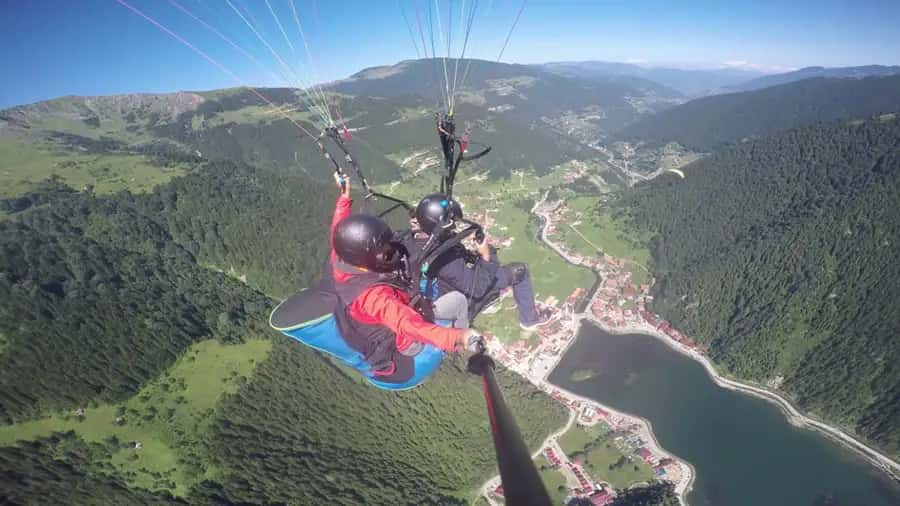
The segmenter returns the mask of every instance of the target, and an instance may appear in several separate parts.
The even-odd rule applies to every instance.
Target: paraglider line
[[[272,54],[283,69],[293,76],[293,80],[297,88],[306,88],[300,85],[301,81],[291,67],[284,62],[280,55],[266,40],[253,25],[234,5],[230,0],[225,0],[226,3],[254,34],[259,40]],[[329,125],[328,115],[321,108],[321,104],[316,104],[317,113],[325,124]]]
[[[523,1],[514,21],[507,36],[499,54],[496,61],[499,62],[507,46],[513,32],[527,3],[527,0],[523,0]]]
[[[269,11],[281,33],[285,41],[288,45],[291,50],[292,54],[295,54],[295,49],[293,45],[290,41],[284,29],[279,17],[275,12],[270,3],[269,0],[265,0],[266,5]]]
[[[232,79],[277,110],[279,108],[271,101],[254,88],[246,84],[236,75],[226,67],[188,41],[143,12],[128,3],[124,0],[115,0],[116,2],[130,10],[152,24],[165,33],[192,50],[227,75]],[[282,112],[283,116],[292,123],[300,130],[315,140],[318,138],[305,128],[286,114]]]
[[[313,78],[317,81],[321,81],[320,80],[308,43],[293,0],[290,0],[289,2],[295,22],[301,37],[304,47],[309,65],[313,74]],[[333,125],[334,123],[328,103],[329,102],[326,97],[320,86],[313,85],[313,90],[317,92],[326,110],[330,124]]]
[[[423,51],[426,57],[430,56],[428,53],[424,35],[424,31],[422,27],[421,18],[418,6],[418,0],[413,0],[413,4],[417,23],[418,28],[421,39]],[[401,5],[401,12],[402,10],[402,3]]]
[[[169,3],[178,9],[186,15],[190,17],[215,34],[234,49],[243,55],[256,65],[260,69],[271,75],[271,77],[277,78],[271,70],[263,64],[250,53],[240,46],[227,36],[217,29],[178,3],[174,0],[169,0]]]
[[[193,19],[212,32],[253,63],[261,70],[269,75],[277,81],[280,78],[274,74],[271,69],[262,63],[250,53],[220,31],[174,0],[169,0],[169,3],[186,15]],[[311,112],[315,105],[307,98],[301,96],[300,99],[305,101]],[[285,82],[291,81],[282,72],[281,80]],[[283,110],[289,106],[285,105],[278,108]]]
[[[442,57],[444,77],[446,103],[448,113],[452,114],[450,107],[450,98],[449,81],[446,61],[449,54],[449,46],[443,31],[441,20],[441,14],[438,0],[435,0],[435,16],[437,21],[438,31],[442,41],[447,48],[447,57]]]
[[[468,42],[473,24],[478,5],[478,0],[473,0],[470,12],[468,18],[463,47],[461,53],[460,60],[465,58]],[[463,78],[461,82],[458,83],[456,73],[454,76],[453,95],[455,103],[455,98],[457,87],[464,84],[471,63],[471,59],[467,63],[463,73]],[[457,60],[457,70],[459,61]]]
[[[416,38],[409,20],[403,7],[402,0],[398,0],[398,5],[408,31],[408,33],[413,43],[417,58],[421,58],[421,54]]]

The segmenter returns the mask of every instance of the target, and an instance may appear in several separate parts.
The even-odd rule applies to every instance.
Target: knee
[[[506,265],[505,267],[508,269],[512,283],[512,284],[516,284],[521,282],[528,278],[529,273],[527,264],[520,262],[515,262]]]
[[[448,293],[443,297],[447,297],[449,303],[454,307],[466,307],[468,304],[468,300],[466,296],[461,292],[457,291],[453,291]]]
[[[461,313],[467,311],[468,301],[467,297],[462,293],[458,291],[453,291],[445,294],[435,301],[436,307],[440,308],[442,313]]]

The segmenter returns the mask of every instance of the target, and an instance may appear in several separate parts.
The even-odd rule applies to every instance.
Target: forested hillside
[[[900,110],[900,76],[870,77],[859,79],[813,78],[760,90],[701,98],[645,118],[615,134],[615,139],[645,143],[655,146],[674,141],[691,150],[707,152],[724,145],[761,137],[792,128],[844,118],[861,118]]]
[[[162,372],[190,344],[220,331],[224,334],[267,306],[267,299],[235,282],[225,282],[211,270],[198,269],[191,255],[173,240],[166,229],[120,198],[98,199],[87,194],[56,192],[57,198],[35,210],[24,211],[19,218],[0,221],[0,332],[5,340],[0,360],[0,422],[9,423],[50,411],[79,406],[88,401],[114,401],[135,393],[142,384]]]
[[[332,362],[266,328],[264,320],[272,302],[265,293],[283,294],[311,283],[319,276],[334,193],[302,176],[281,175],[241,164],[208,163],[146,195],[119,193],[107,196],[76,192],[53,180],[24,196],[4,201],[0,230],[0,357],[1,469],[0,502],[27,504],[60,502],[81,504],[238,503],[293,503],[466,504],[496,466],[480,385],[453,356],[429,383],[408,393],[379,392]],[[564,423],[564,409],[512,374],[500,373],[504,391],[530,446]],[[248,370],[247,376],[196,369],[222,363],[221,355],[262,338],[275,341],[259,363],[237,355],[227,360]],[[196,346],[212,339],[225,344],[204,357]],[[116,437],[117,431],[144,440],[146,449]],[[67,433],[53,435],[49,427],[66,427]]]
[[[636,187],[622,198],[635,224],[656,234],[652,244],[656,277],[654,309],[691,335],[710,345],[710,355],[730,374],[779,387],[806,410],[842,426],[883,448],[896,459],[900,452],[900,306],[900,263],[900,127],[900,118],[892,114],[865,121],[852,121],[798,129],[724,150],[685,168],[686,178],[666,177]]]
[[[196,257],[201,264],[223,270],[269,295],[284,298],[302,287],[309,286],[319,274],[328,250],[327,238],[333,203],[333,184],[326,185],[295,174],[261,172],[239,164],[221,162],[213,165],[211,169],[173,180],[170,184],[157,187],[152,195],[136,198],[135,203],[146,215],[157,217],[172,234],[174,239]]]

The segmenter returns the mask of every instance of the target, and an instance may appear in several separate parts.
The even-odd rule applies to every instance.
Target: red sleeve
[[[358,296],[351,305],[351,317],[365,323],[381,324],[387,327],[398,335],[398,343],[405,341],[417,341],[433,345],[447,351],[452,351],[459,339],[460,335],[467,331],[463,329],[446,328],[429,323],[400,297],[396,289],[383,285],[377,285],[368,289]]]
[[[341,194],[337,199],[333,216],[330,229],[330,236],[329,243],[331,247],[330,256],[330,265],[332,265],[333,277],[336,281],[343,282],[347,276],[346,273],[341,272],[334,268],[335,261],[337,257],[333,246],[334,232],[336,227],[339,222],[351,214],[352,203],[352,199]]]
[[[351,214],[352,200],[348,196],[340,195],[336,202],[330,229],[330,242],[333,252],[333,235],[336,227],[339,222]]]

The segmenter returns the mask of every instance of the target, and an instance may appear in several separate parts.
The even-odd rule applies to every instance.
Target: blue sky
[[[767,1],[529,0],[502,60],[519,63],[590,59],[692,67],[739,66],[771,72],[811,65],[838,66],[869,64],[900,64],[900,1]],[[0,0],[0,47],[4,77],[0,81],[0,108],[68,94],[86,95],[211,89],[238,85],[237,81],[114,0]],[[427,9],[435,9],[435,0],[380,0],[354,1],[294,0],[316,66],[309,67],[288,0],[269,0],[294,48],[293,54],[262,0],[173,0],[225,34],[259,62],[259,66],[178,9],[170,0],[125,0],[209,54],[246,84],[283,86],[290,79],[278,74],[278,61],[228,5],[229,1],[253,23],[279,56],[305,81],[338,79],[364,68],[417,57],[401,11],[401,4],[416,37],[421,40],[414,12],[417,5],[427,41]],[[479,0],[468,55],[495,60],[521,4],[521,0]],[[453,14],[453,54],[461,50],[460,12],[471,7],[474,0],[437,0],[446,31],[449,8]]]

